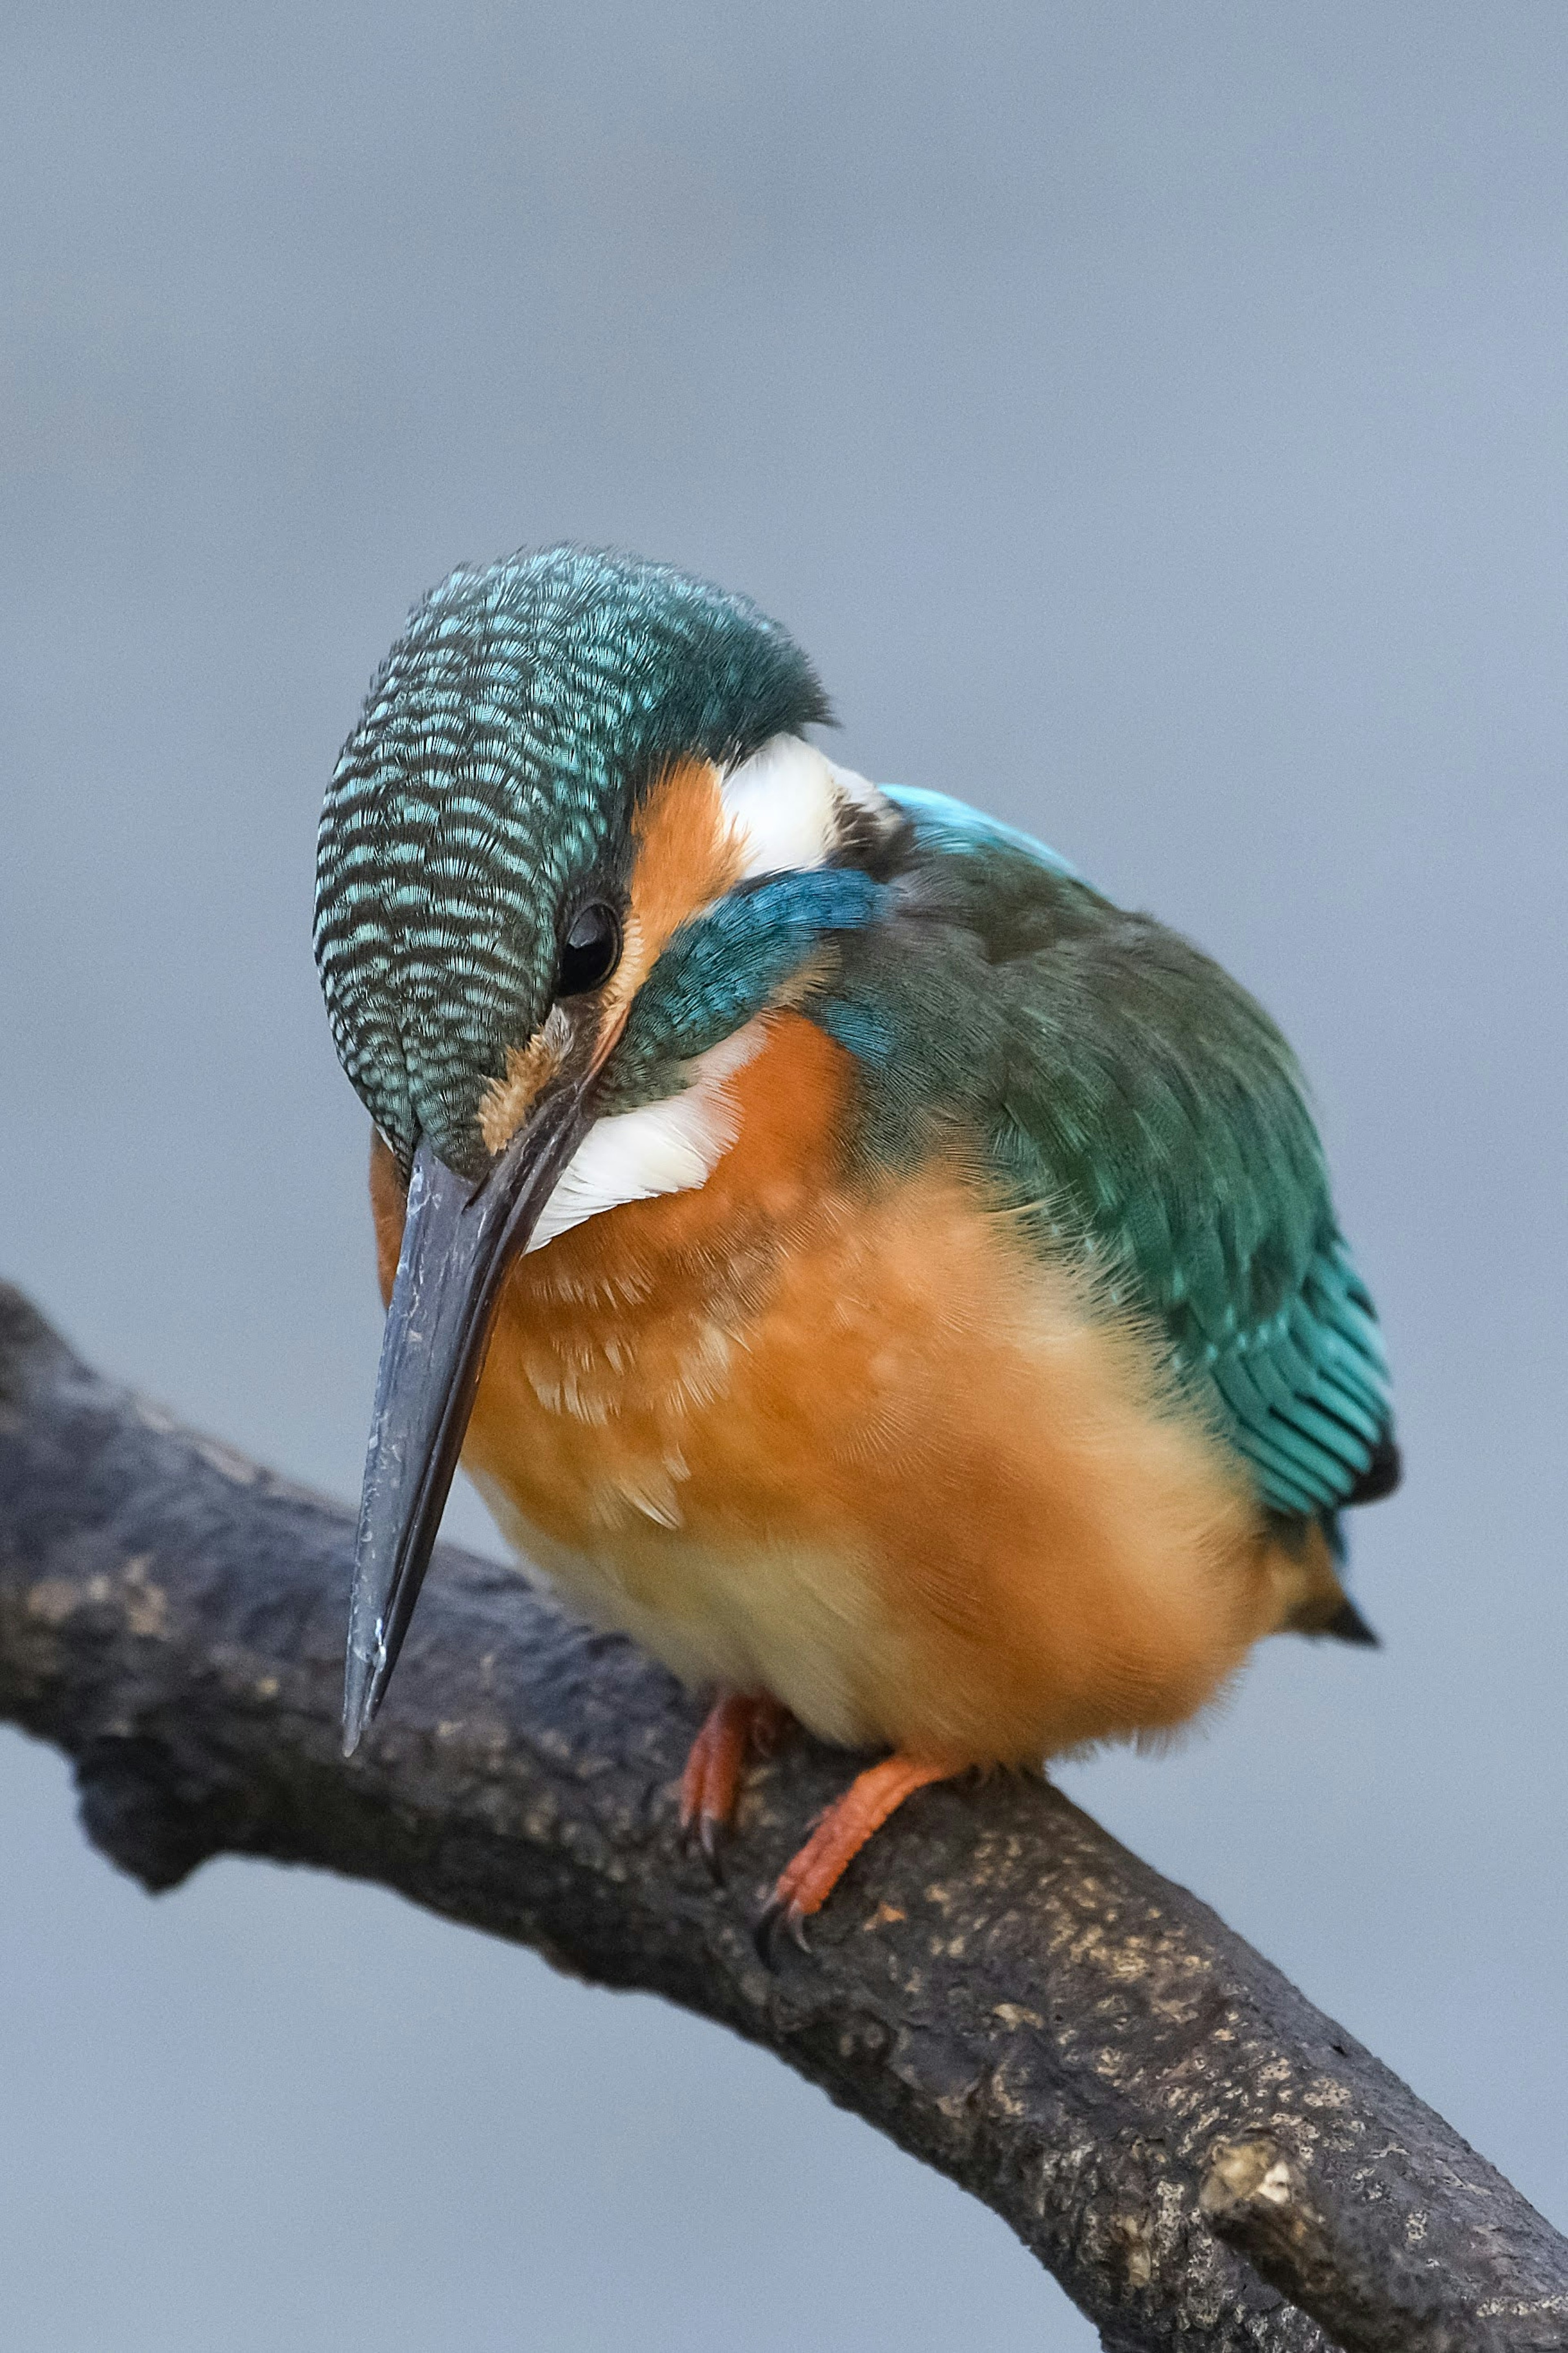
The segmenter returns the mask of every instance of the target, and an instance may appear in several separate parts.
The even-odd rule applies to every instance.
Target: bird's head
[[[345,1698],[345,1745],[352,1748],[374,1714],[405,1632],[465,1434],[500,1288],[512,1260],[536,1239],[557,1190],[584,1198],[584,1165],[597,1148],[597,1206],[667,1187],[624,1160],[631,1108],[670,1098],[813,964],[826,936],[864,924],[875,913],[877,845],[897,824],[887,803],[805,741],[802,730],[830,716],[816,673],[787,635],[750,604],[664,566],[565,547],[455,574],[421,604],[376,678],[330,786],[320,830],[315,934],[318,963],[339,1056],[408,1183],[403,1244],[382,1356],[360,1521]],[[689,1182],[704,1175],[701,1125],[688,1122]]]

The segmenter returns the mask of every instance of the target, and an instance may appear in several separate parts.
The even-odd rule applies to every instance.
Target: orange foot
[[[897,1753],[861,1772],[843,1796],[829,1808],[808,1840],[784,1871],[756,1926],[755,1940],[760,1956],[771,1966],[779,1932],[786,1928],[804,1950],[807,1948],[804,1920],[821,1906],[848,1865],[877,1830],[909,1796],[925,1785],[952,1777],[952,1764],[924,1762]]]
[[[696,1826],[698,1840],[710,1868],[717,1874],[718,1832],[732,1820],[748,1753],[770,1755],[789,1717],[787,1709],[765,1695],[728,1694],[717,1699],[692,1744],[683,1775],[680,1794],[680,1821],[685,1831]]]

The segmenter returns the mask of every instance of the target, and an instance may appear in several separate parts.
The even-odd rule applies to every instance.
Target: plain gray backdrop
[[[1346,1221],[1385,1315],[1408,1460],[1406,1492],[1356,1525],[1356,1588],[1387,1649],[1271,1644],[1220,1717],[1172,1757],[1107,1757],[1064,1777],[1089,1809],[1215,1906],[1568,2223],[1564,1667],[1564,628],[1568,614],[1568,15],[1550,5],[21,5],[0,35],[3,488],[0,1260],[93,1358],[226,1439],[346,1497],[356,1490],[379,1334],[363,1190],[366,1122],[332,1058],[309,953],[312,837],[321,788],[371,672],[415,596],[455,563],[563,536],[624,544],[745,588],[798,633],[831,685],[853,766],[963,795],[1042,833],[1110,890],[1193,933],[1261,996],[1297,1041],[1316,1088]],[[226,1861],[153,1903],[81,1844],[62,1764],[9,1734],[0,1743],[0,2277],[13,2353],[499,2353],[511,2348],[843,2353],[1092,2342],[1087,2327],[993,2219],[759,2055],[651,2000],[597,1995],[374,1891]],[[448,1527],[493,1543],[466,1492]]]

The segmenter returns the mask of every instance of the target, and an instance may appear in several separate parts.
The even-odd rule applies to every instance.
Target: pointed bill
[[[345,1671],[343,1751],[351,1756],[379,1706],[409,1625],[465,1437],[503,1279],[530,1235],[591,1119],[586,1078],[562,1084],[541,1101],[487,1174],[476,1183],[455,1173],[423,1142],[415,1155],[402,1245],[381,1355],[357,1533]]]

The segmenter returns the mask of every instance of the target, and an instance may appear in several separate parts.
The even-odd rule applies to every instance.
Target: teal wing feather
[[[867,938],[836,1012],[839,1035],[885,1073],[878,1093],[885,1149],[913,1134],[917,1099],[948,1103],[982,1132],[994,1173],[1048,1248],[1081,1253],[1103,1295],[1163,1331],[1178,1377],[1250,1465],[1265,1504],[1282,1514],[1321,1514],[1386,1490],[1394,1476],[1388,1375],[1374,1309],[1336,1222],[1324,1159],[1295,1058],[1268,1017],[1217,965],[1153,920],[1114,908],[1044,847],[942,796],[893,789],[911,825],[901,941],[889,949]]]

